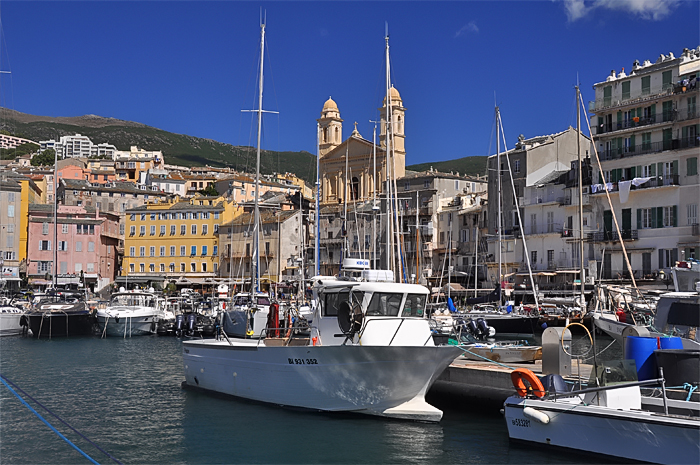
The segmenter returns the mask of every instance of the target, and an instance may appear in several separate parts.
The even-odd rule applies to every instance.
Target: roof
[[[555,170],[546,175],[542,178],[534,183],[534,185],[544,185],[554,183],[563,175],[569,172],[571,170]]]
[[[297,210],[277,210],[271,211],[266,209],[260,211],[260,220],[262,224],[274,224],[279,222],[283,222],[300,212]],[[220,227],[247,225],[253,225],[254,213],[244,213],[235,218],[230,222],[223,225]]]
[[[152,213],[166,211],[188,210],[203,211],[201,210],[214,211],[224,211],[224,207],[220,203],[213,205],[194,205],[188,201],[182,201],[169,204],[160,203],[158,204],[147,204],[125,210],[128,213],[134,213],[138,212],[143,213],[148,212]],[[156,206],[161,207],[156,209],[152,207]],[[161,208],[166,205],[169,208]]]
[[[91,185],[87,180],[68,179],[62,178],[61,182],[65,189],[70,190],[99,191],[97,192],[120,192],[134,194],[161,196],[172,195],[160,191],[146,190],[138,188],[135,183],[127,182],[122,182],[116,181],[109,184],[103,184]]]

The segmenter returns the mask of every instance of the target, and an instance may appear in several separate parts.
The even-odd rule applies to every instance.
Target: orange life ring
[[[539,378],[530,369],[518,368],[511,373],[511,377],[513,385],[516,389],[517,393],[520,397],[526,397],[528,393],[529,388],[536,397],[541,398],[546,394],[544,388]]]

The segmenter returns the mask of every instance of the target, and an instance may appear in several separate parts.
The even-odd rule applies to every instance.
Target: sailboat
[[[425,287],[412,284],[366,282],[317,275],[313,280],[314,306],[314,324],[309,333],[290,332],[276,336],[277,328],[267,328],[259,339],[228,338],[225,334],[212,339],[183,341],[184,387],[230,395],[274,404],[315,410],[353,412],[396,418],[436,422],[442,418],[442,412],[425,401],[425,394],[439,375],[462,351],[452,345],[435,346],[425,310],[428,291]],[[261,45],[264,41],[265,23],[261,27]]]

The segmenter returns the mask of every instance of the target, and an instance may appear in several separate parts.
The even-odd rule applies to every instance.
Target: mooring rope
[[[100,447],[61,418],[35,399],[10,380],[0,373],[0,381],[31,411],[44,423],[60,437],[80,453],[93,463],[100,465],[96,461],[89,456],[63,435],[45,419],[20,396],[10,385],[10,384],[18,391],[30,399],[81,437],[119,465],[124,465],[119,460]]]

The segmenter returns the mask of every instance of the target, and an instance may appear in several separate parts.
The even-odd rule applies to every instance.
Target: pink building
[[[57,239],[54,244],[53,205],[29,204],[28,255],[27,275],[30,285],[43,286],[52,284],[54,269],[54,250],[57,251],[55,270],[58,284],[81,283],[81,276],[90,290],[97,291],[115,280],[117,265],[117,248],[119,241],[119,215],[103,212],[91,207],[58,205]]]

